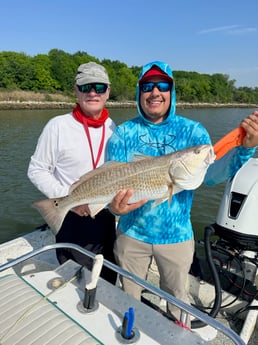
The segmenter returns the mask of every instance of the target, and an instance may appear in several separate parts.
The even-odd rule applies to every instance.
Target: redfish
[[[145,199],[150,200],[155,200],[153,207],[165,201],[171,202],[173,194],[177,193],[183,190],[193,190],[199,187],[203,181],[207,169],[214,160],[214,155],[212,145],[200,145],[185,149],[169,154],[156,157],[137,156],[133,161],[128,163],[114,162],[108,162],[96,169],[83,175],[78,182],[71,186],[69,194],[64,197],[47,199],[35,202],[33,205],[40,213],[54,233],[58,232],[68,211],[77,205],[88,204],[91,213],[90,216],[93,217],[110,203],[116,194],[121,190],[133,189],[134,192],[130,200],[130,203]]]

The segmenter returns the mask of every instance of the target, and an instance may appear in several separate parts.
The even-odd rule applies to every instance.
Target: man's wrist
[[[114,212],[114,210],[113,212],[109,206],[107,208],[111,214],[117,217],[120,217],[122,215]]]

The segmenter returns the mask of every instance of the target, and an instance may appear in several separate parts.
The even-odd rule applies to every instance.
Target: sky
[[[14,0],[10,1],[2,0],[0,4],[0,52],[5,51],[22,52],[30,56],[34,56],[38,54],[47,54],[52,49],[59,49],[71,54],[82,51],[101,60],[106,59],[123,62],[129,67],[134,66],[140,66],[155,60],[161,60],[168,63],[173,70],[190,71],[210,74],[219,73],[228,75],[230,80],[235,80],[235,86],[258,87],[258,0],[176,0],[73,0]]]

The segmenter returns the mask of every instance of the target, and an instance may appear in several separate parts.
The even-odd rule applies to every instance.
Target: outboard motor
[[[206,228],[205,233],[205,238],[206,256],[212,255],[212,258],[207,258],[208,261],[215,263],[217,267],[216,271],[220,272],[220,280],[222,289],[236,295],[239,291],[236,286],[244,287],[238,297],[249,300],[253,297],[257,299],[258,295],[256,285],[256,280],[258,264],[258,158],[251,158],[242,166],[234,177],[227,183],[217,216],[216,223]],[[219,237],[217,241],[211,245],[210,235],[215,235]],[[235,280],[235,286],[227,281],[227,276],[230,281]]]
[[[258,252],[258,158],[251,158],[237,173],[233,179],[227,183],[225,191],[219,209],[216,222],[215,231],[221,238],[230,242],[235,247],[239,249],[248,250]]]
[[[201,273],[204,280],[213,282],[215,290],[215,297],[214,304],[209,314],[211,317],[215,317],[222,306],[222,290],[227,291],[238,298],[245,300],[250,304],[254,300],[258,300],[258,291],[256,285],[256,280],[258,264],[258,158],[250,158],[247,163],[242,166],[234,177],[227,183],[217,216],[216,223],[208,226],[205,229],[204,245],[205,249],[206,259],[203,264],[204,268]],[[192,328],[202,327],[204,325],[199,321],[192,321]],[[213,236],[220,238],[212,241]],[[209,270],[205,269],[208,263]]]

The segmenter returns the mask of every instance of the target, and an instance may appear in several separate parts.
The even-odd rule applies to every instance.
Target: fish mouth
[[[206,156],[203,161],[205,164],[209,165],[214,162],[214,161],[216,157],[215,152],[214,154],[214,150],[212,146],[213,145],[202,145],[204,146],[195,151],[196,154],[200,154],[202,151],[207,149],[208,147],[209,149],[206,155]]]
[[[213,147],[211,147],[205,159],[204,160],[204,164],[205,162],[208,166],[209,165],[214,162],[214,161],[216,157],[215,153],[214,152]]]

